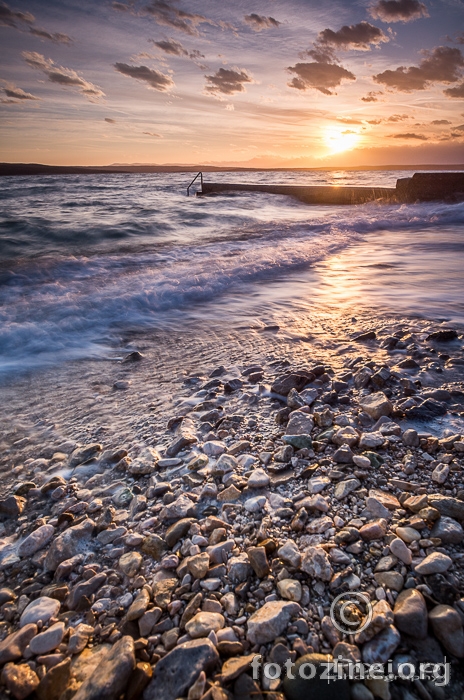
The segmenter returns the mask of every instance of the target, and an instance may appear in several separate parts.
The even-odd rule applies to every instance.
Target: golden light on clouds
[[[353,130],[342,127],[335,127],[331,126],[326,128],[323,136],[324,143],[330,154],[333,154],[351,150],[358,146],[360,141],[360,134]]]

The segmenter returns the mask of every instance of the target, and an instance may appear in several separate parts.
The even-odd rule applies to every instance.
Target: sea
[[[282,322],[285,316],[335,310],[355,315],[359,309],[460,324],[464,322],[464,203],[387,204],[374,202],[352,206],[313,206],[285,196],[245,192],[204,197],[186,196],[192,173],[180,173],[23,176],[2,178],[0,194],[0,376],[9,376],[75,360],[113,356],[125,349],[131,333],[188,329],[206,333],[210,323],[236,329],[245,323],[269,324]],[[411,176],[410,171],[339,171],[295,172],[233,172],[205,173],[205,179],[217,182],[270,183],[316,185],[360,185],[395,186],[397,178]]]

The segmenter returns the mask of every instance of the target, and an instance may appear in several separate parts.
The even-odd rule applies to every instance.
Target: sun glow
[[[324,141],[330,152],[331,153],[337,153],[353,149],[357,146],[360,136],[358,133],[352,130],[338,127],[330,127],[325,130]]]

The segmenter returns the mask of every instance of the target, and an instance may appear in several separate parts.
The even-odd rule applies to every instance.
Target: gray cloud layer
[[[61,85],[65,87],[77,87],[81,93],[91,100],[97,99],[105,95],[103,91],[97,86],[86,80],[77,74],[74,70],[55,65],[53,61],[36,52],[29,52],[25,51],[22,55],[27,64],[33,68],[40,70],[47,76],[50,82]]]
[[[155,42],[154,40],[153,44],[159,48],[164,52],[171,55],[184,56],[188,56],[189,52],[183,47],[181,43],[171,38],[172,39]]]
[[[11,10],[3,1],[0,5],[0,25],[5,26],[16,27],[18,22],[23,23],[31,24],[35,22],[35,18],[32,14],[28,12],[24,13],[19,11]]]
[[[198,35],[197,27],[203,23],[210,24],[215,24],[204,16],[184,11],[176,7],[171,3],[164,0],[152,0],[152,2],[144,8],[146,12],[150,14],[160,25],[167,26],[190,35]]]
[[[401,139],[415,140],[419,140],[423,141],[428,140],[428,137],[422,134],[411,133],[407,132],[409,133],[400,133],[392,135],[390,135],[390,138]]]
[[[341,84],[343,80],[356,80],[355,75],[340,65],[329,63],[298,63],[294,66],[287,68],[289,72],[297,75],[290,81],[289,86],[296,89],[304,91],[310,88],[315,89],[326,95],[330,95],[334,94],[333,90]]]
[[[1,101],[5,103],[16,104],[21,101],[37,101],[41,98],[35,96],[30,93],[26,92],[12,83],[7,81],[0,81],[6,86],[1,89],[5,95],[10,99]]]
[[[148,68],[147,66],[133,66],[119,62],[114,64],[115,70],[124,75],[135,79],[139,81],[147,83],[150,88],[163,92],[168,90],[175,85],[174,84],[173,80],[168,76],[156,70]]]
[[[387,87],[398,91],[409,92],[416,90],[423,90],[433,82],[455,82],[459,79],[464,63],[464,58],[460,49],[440,46],[425,54],[425,58],[420,62],[419,66],[401,66],[393,70],[388,70],[373,76],[374,81]],[[450,90],[444,92],[449,95]],[[455,91],[460,89],[454,87]],[[449,96],[459,96],[453,94]]]
[[[246,70],[237,68],[231,69],[220,68],[214,75],[205,76],[208,82],[205,88],[206,93],[214,95],[231,95],[236,93],[245,91],[245,85],[254,82],[252,76],[250,76]]]
[[[385,22],[408,22],[423,17],[429,16],[426,6],[418,0],[380,0],[377,4],[370,8],[370,13],[373,18],[379,19]]]
[[[73,43],[73,39],[66,34],[58,33],[51,33],[41,28],[37,28],[31,27],[29,31],[32,34],[41,38],[49,40],[55,43],[65,44],[69,44]]]
[[[346,49],[369,50],[372,45],[378,45],[390,40],[381,29],[367,22],[363,21],[355,25],[345,25],[339,31],[334,31],[328,28],[320,32],[316,43],[337,48]]]
[[[268,29],[277,28],[281,23],[274,18],[269,16],[269,17],[259,15],[255,13],[251,13],[251,14],[244,17],[245,22],[250,25],[250,26],[254,31],[259,32],[264,29]]]

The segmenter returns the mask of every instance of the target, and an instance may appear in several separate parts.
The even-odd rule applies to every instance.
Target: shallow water
[[[360,308],[464,322],[464,291],[460,280],[464,253],[464,204],[433,203],[410,205],[309,206],[290,198],[248,193],[201,198],[185,196],[190,174],[123,175],[2,178],[0,234],[0,371],[7,374],[69,359],[112,356],[126,347],[131,331],[199,328],[211,320],[238,328],[244,320],[268,323],[293,314],[333,309],[356,312]],[[410,175],[404,172],[342,172],[332,173],[218,173],[205,176],[214,181],[272,182],[306,184],[372,184],[394,186],[397,178]]]

